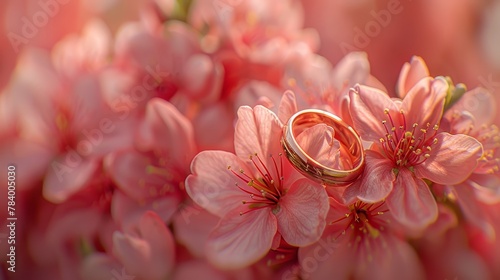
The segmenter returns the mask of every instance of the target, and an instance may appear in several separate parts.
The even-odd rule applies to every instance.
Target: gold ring
[[[283,128],[282,144],[287,158],[298,171],[304,175],[316,181],[330,185],[347,185],[357,179],[364,169],[365,163],[364,149],[360,138],[353,128],[343,121],[340,117],[325,111],[314,109],[309,109],[297,112],[289,119],[287,124]],[[321,123],[331,126],[335,131],[334,138],[339,141],[341,150],[341,156],[347,155],[349,161],[352,165],[351,169],[345,170],[338,170],[323,165],[308,155],[300,146],[296,141],[295,137],[308,128]]]

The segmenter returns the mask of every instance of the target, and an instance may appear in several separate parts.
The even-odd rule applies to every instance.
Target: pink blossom
[[[295,246],[305,246],[315,241],[320,237],[325,225],[324,219],[328,208],[326,193],[322,186],[300,177],[287,160],[283,158],[280,142],[282,124],[274,113],[261,106],[253,108],[241,107],[238,114],[235,137],[235,154],[219,151],[203,151],[194,158],[191,168],[193,174],[186,179],[186,189],[191,198],[199,205],[221,218],[219,223],[209,236],[207,243],[207,257],[215,264],[222,267],[241,267],[251,264],[263,257],[273,246],[273,240],[280,236],[288,243]]]
[[[124,129],[128,128],[128,123],[120,119],[105,102],[101,93],[98,73],[92,73],[82,72],[77,75],[68,77],[62,69],[58,69],[51,60],[49,54],[43,51],[33,49],[24,53],[19,63],[19,70],[13,78],[8,90],[12,97],[13,106],[24,113],[19,117],[19,137],[21,141],[14,146],[30,148],[35,153],[37,162],[50,164],[45,166],[44,189],[44,196],[49,200],[55,202],[61,202],[84,187],[89,183],[91,178],[98,172],[101,165],[102,156],[111,150],[130,145],[130,138]],[[20,156],[19,164],[23,166],[35,165],[23,160],[33,160]],[[19,151],[11,150],[14,156]]]
[[[136,144],[132,147],[109,154],[105,160],[106,169],[118,187],[120,191],[114,193],[112,213],[115,219],[119,222],[125,224],[131,223],[147,211],[155,211],[165,222],[170,221],[180,203],[185,197],[183,183],[189,171],[189,165],[196,151],[192,127],[190,122],[171,104],[164,100],[155,97],[147,103],[144,121],[139,126],[135,140]]]
[[[419,81],[402,100],[391,100],[384,92],[364,86],[358,86],[350,93],[351,101],[351,112],[354,126],[364,140],[373,142],[372,148],[366,153],[366,170],[362,178],[346,189],[344,196],[347,201],[352,201],[356,198],[368,202],[375,202],[385,199],[389,208],[397,220],[408,227],[421,228],[427,226],[438,217],[436,203],[424,179],[440,184],[456,184],[465,180],[473,171],[482,152],[482,146],[477,140],[469,136],[459,134],[455,135],[438,131],[443,110],[447,85],[443,80],[427,78]]]
[[[455,185],[447,184],[438,188],[441,195],[458,204],[468,222],[481,229],[490,238],[494,238],[495,234],[492,225],[494,221],[488,220],[487,215],[483,215],[483,208],[482,204],[494,204],[500,202],[500,174],[499,170],[500,154],[500,132],[497,126],[492,124],[496,111],[496,107],[491,94],[485,88],[477,88],[465,93],[463,97],[456,103],[445,113],[443,121],[443,130],[456,134],[463,134],[473,136],[482,144],[483,152],[478,164],[471,175],[465,181]]]
[[[328,215],[328,225],[320,241],[310,246],[299,249],[299,262],[301,270],[301,276],[306,279],[322,279],[334,276],[339,279],[396,279],[400,278],[423,279],[423,270],[413,249],[406,243],[395,225],[391,214],[384,202],[374,204],[370,204],[358,201],[348,206],[343,205],[330,198],[331,208]]]

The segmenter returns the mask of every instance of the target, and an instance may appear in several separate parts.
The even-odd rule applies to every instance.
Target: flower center
[[[409,167],[421,164],[430,157],[430,153],[432,150],[432,146],[437,144],[438,140],[435,137],[439,127],[436,123],[431,130],[431,124],[422,125],[415,123],[411,126],[411,130],[406,124],[406,120],[403,110],[400,111],[400,120],[402,121],[402,125],[396,126],[392,117],[388,109],[384,109],[384,113],[388,116],[388,120],[383,120],[382,123],[384,125],[386,132],[385,136],[379,140],[387,157],[393,161],[396,166],[401,167]]]
[[[331,224],[343,221],[348,220],[346,227],[339,235],[345,235],[347,230],[349,229],[353,230],[354,241],[359,242],[364,236],[368,236],[374,239],[380,235],[380,231],[384,229],[385,221],[379,218],[379,216],[390,210],[385,208],[381,208],[386,202],[371,204],[359,201],[349,206],[350,212],[345,214],[345,216],[330,223]]]
[[[494,125],[489,126],[483,126],[476,133],[472,134],[482,143],[484,151],[479,167],[486,173],[493,174],[499,172],[500,168],[500,131],[498,127]]]
[[[265,164],[259,156],[256,154],[248,156],[256,170],[256,175],[248,174],[242,169],[235,171],[228,165],[228,169],[237,177],[245,183],[245,186],[241,186],[237,181],[235,184],[238,188],[249,195],[250,199],[241,201],[243,204],[248,205],[249,210],[245,212],[241,212],[240,215],[245,214],[253,210],[269,207],[275,207],[272,211],[279,211],[277,204],[283,194],[283,168],[282,153],[279,154],[279,166],[273,155],[270,155],[272,162],[270,167]]]

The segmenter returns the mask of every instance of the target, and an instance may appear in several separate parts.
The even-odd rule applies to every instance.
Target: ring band
[[[314,109],[310,109],[297,112],[290,119],[283,129],[282,144],[287,158],[298,171],[309,178],[319,182],[331,185],[345,185],[350,183],[357,179],[364,169],[365,163],[365,159],[362,142],[360,138],[353,128],[343,121],[340,117],[325,111]],[[308,155],[300,146],[297,142],[295,137],[308,128],[321,123],[331,126],[335,131],[334,138],[340,142],[341,149],[348,156],[348,160],[353,165],[347,170],[337,170],[323,165]]]

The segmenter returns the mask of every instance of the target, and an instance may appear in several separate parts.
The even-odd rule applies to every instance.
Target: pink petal
[[[300,179],[292,184],[286,193],[279,202],[279,211],[276,215],[279,230],[285,241],[291,245],[300,247],[308,245],[318,240],[323,232],[326,224],[325,220],[329,207],[328,197],[323,187],[306,179]]]
[[[184,205],[173,218],[174,235],[177,241],[188,249],[190,253],[197,257],[204,257],[204,245],[206,244],[209,234],[216,226],[220,219],[219,217],[211,214],[207,211],[195,205]]]
[[[429,71],[424,61],[421,57],[417,56],[413,56],[410,63],[406,62],[403,66],[400,73],[397,84],[397,92],[400,98],[405,98],[410,89],[422,79],[430,76]]]
[[[468,112],[474,116],[476,125],[489,124],[494,121],[496,115],[497,109],[494,96],[486,89],[479,87],[471,90],[467,92],[461,97],[457,103],[450,108],[448,114],[452,114],[454,112],[459,112],[461,113],[465,111]]]
[[[376,142],[387,133],[382,122],[387,119],[387,115],[383,112],[388,108],[390,112],[399,114],[399,109],[386,93],[374,88],[366,87],[368,86],[359,85],[355,87],[355,91],[350,91],[350,114],[351,112],[354,127],[363,139],[363,140]]]
[[[482,152],[482,146],[475,138],[465,135],[452,135],[444,132],[436,135],[437,144],[432,146],[432,150],[428,159],[421,164],[414,167],[416,176],[420,178],[428,179],[436,183],[446,185],[454,185],[462,182],[470,176],[477,164],[479,158]]]
[[[22,172],[25,174],[29,174],[29,176],[16,176],[16,188],[19,190],[27,190],[38,184],[39,180],[41,180],[50,165],[50,162],[53,157],[53,151],[43,146],[33,142],[17,139],[12,139],[12,141],[8,141],[0,146],[0,166],[4,166],[6,170],[8,166],[13,165],[18,172]],[[7,182],[7,171],[0,173],[0,178],[3,182]]]
[[[196,279],[211,280],[216,280],[227,279],[227,273],[223,271],[218,270],[212,266],[208,263],[202,260],[190,260],[186,262],[183,262],[176,267],[173,277],[169,279],[176,280]]]
[[[465,183],[470,187],[474,189],[475,196],[481,201],[488,204],[494,204],[500,202],[500,176],[497,172],[497,174],[472,174],[469,178]]]
[[[276,155],[282,151],[280,140],[282,129],[281,123],[275,114],[268,109],[262,106],[257,106],[253,109],[243,105],[238,111],[238,118],[235,130],[235,150],[237,155],[242,159],[246,159],[251,155],[257,154],[265,159],[266,159],[272,154]]]
[[[488,216],[483,214],[484,209],[481,202],[475,198],[474,190],[465,184],[454,186],[453,189],[457,198],[457,202],[461,209],[465,218],[468,222],[477,227],[491,240],[494,240],[496,234],[494,229],[487,217]]]
[[[352,86],[358,83],[365,83],[369,75],[370,71],[370,65],[368,59],[367,54],[363,52],[350,52],[343,57],[337,64],[332,72],[332,76],[333,86],[337,89],[342,89],[347,86]]]
[[[128,196],[120,191],[115,191],[113,194],[111,212],[114,220],[119,224],[125,226],[132,224],[137,223],[144,214],[149,211],[152,211],[158,214],[161,219],[166,223],[169,223],[172,217],[179,207],[179,198],[175,196],[158,197],[151,199],[138,200],[134,197]]]
[[[173,193],[175,187],[170,185],[166,178],[161,175],[148,172],[149,166],[156,166],[151,157],[147,156],[143,153],[139,152],[134,149],[130,149],[117,152],[108,156],[105,161],[106,163],[106,168],[117,186],[129,196],[139,200],[162,195],[169,191]],[[160,193],[163,188],[164,193]]]
[[[133,232],[127,233],[115,232],[113,236],[115,254],[130,274],[141,278],[152,279],[163,279],[169,274],[173,267],[175,254],[175,246],[172,235],[163,222],[157,215],[152,212],[147,212],[133,230]]]
[[[414,249],[406,242],[402,240],[387,230],[382,230],[377,238],[373,238],[368,235],[363,236],[363,238],[354,248],[353,243],[357,241],[351,239],[353,235],[347,234],[341,234],[341,231],[325,237],[319,242],[305,248],[300,248],[299,253],[299,263],[302,269],[301,279],[332,279],[332,275],[335,275],[334,279],[424,279],[423,270]]]
[[[340,145],[339,141],[334,138],[335,132],[332,127],[328,126],[325,124],[317,124],[305,130],[296,137],[296,141],[304,151],[316,161],[326,166],[337,169],[341,168]]]
[[[240,215],[238,210],[231,212],[221,220],[219,224],[210,235],[206,245],[206,255],[208,260],[218,267],[225,269],[234,269],[246,267],[254,263],[263,257],[270,250],[273,238],[277,230],[277,223],[276,218],[271,212],[269,208],[256,210]]]
[[[435,125],[439,125],[443,113],[445,98],[448,88],[448,84],[442,79],[434,79],[430,77],[421,80],[411,89],[403,100],[401,107],[405,115],[407,127],[417,123],[421,128],[425,128],[428,122],[432,128]],[[425,107],[425,111],[421,109]]]
[[[363,246],[364,252],[358,253],[358,259],[360,263],[356,267],[354,273],[354,279],[413,279],[411,280],[425,279],[424,270],[414,249],[409,243],[388,232],[371,242],[371,246]],[[362,266],[362,270],[357,268]]]
[[[44,180],[43,187],[43,196],[48,200],[55,203],[60,203],[64,201],[84,187],[90,182],[101,165],[100,163],[100,159],[94,158],[82,158],[73,149],[67,153],[57,158],[52,162]]]
[[[115,275],[120,276],[131,275],[127,273],[123,267],[117,260],[105,253],[94,253],[84,259],[81,265],[80,270],[80,274],[83,280],[109,280],[110,276],[114,276]]]
[[[438,210],[436,202],[426,183],[422,179],[416,178],[413,175],[409,170],[404,168],[399,170],[392,192],[386,199],[387,206],[396,220],[405,226],[412,229],[417,230],[424,228],[437,219]]]
[[[238,188],[235,183],[243,184],[244,182],[231,172],[233,171],[239,174],[240,169],[244,170],[246,174],[251,174],[246,165],[237,157],[234,154],[222,151],[201,151],[193,160],[191,168],[193,174],[188,176],[186,180],[186,190],[189,196],[199,205],[213,214],[222,217],[228,212],[242,205],[242,201],[248,199],[248,195]],[[232,168],[229,171],[228,167]]]
[[[282,91],[267,82],[261,81],[252,80],[241,87],[235,94],[234,111],[236,111],[242,106],[248,106],[253,107],[257,105],[261,105],[274,111],[277,109],[277,104],[279,104],[282,95]]]
[[[286,91],[285,91],[281,99],[278,110],[278,117],[280,121],[284,124],[288,123],[289,118],[298,111],[297,106],[295,95],[292,91],[288,90]]]
[[[392,170],[394,165],[391,161],[375,151],[367,150],[365,159],[366,163],[365,168],[363,172],[362,177],[357,179],[353,184],[347,187],[343,195],[343,197],[347,204],[353,203],[357,199],[370,203],[374,203],[385,199],[393,189],[393,185],[396,178]]]
[[[170,160],[180,167],[188,166],[196,152],[196,148],[194,140],[194,134],[191,122],[176,109],[173,105],[166,101],[158,98],[154,98],[147,103],[145,121],[140,128],[139,138],[137,140],[140,147],[146,150],[153,149],[160,147],[168,152]]]

